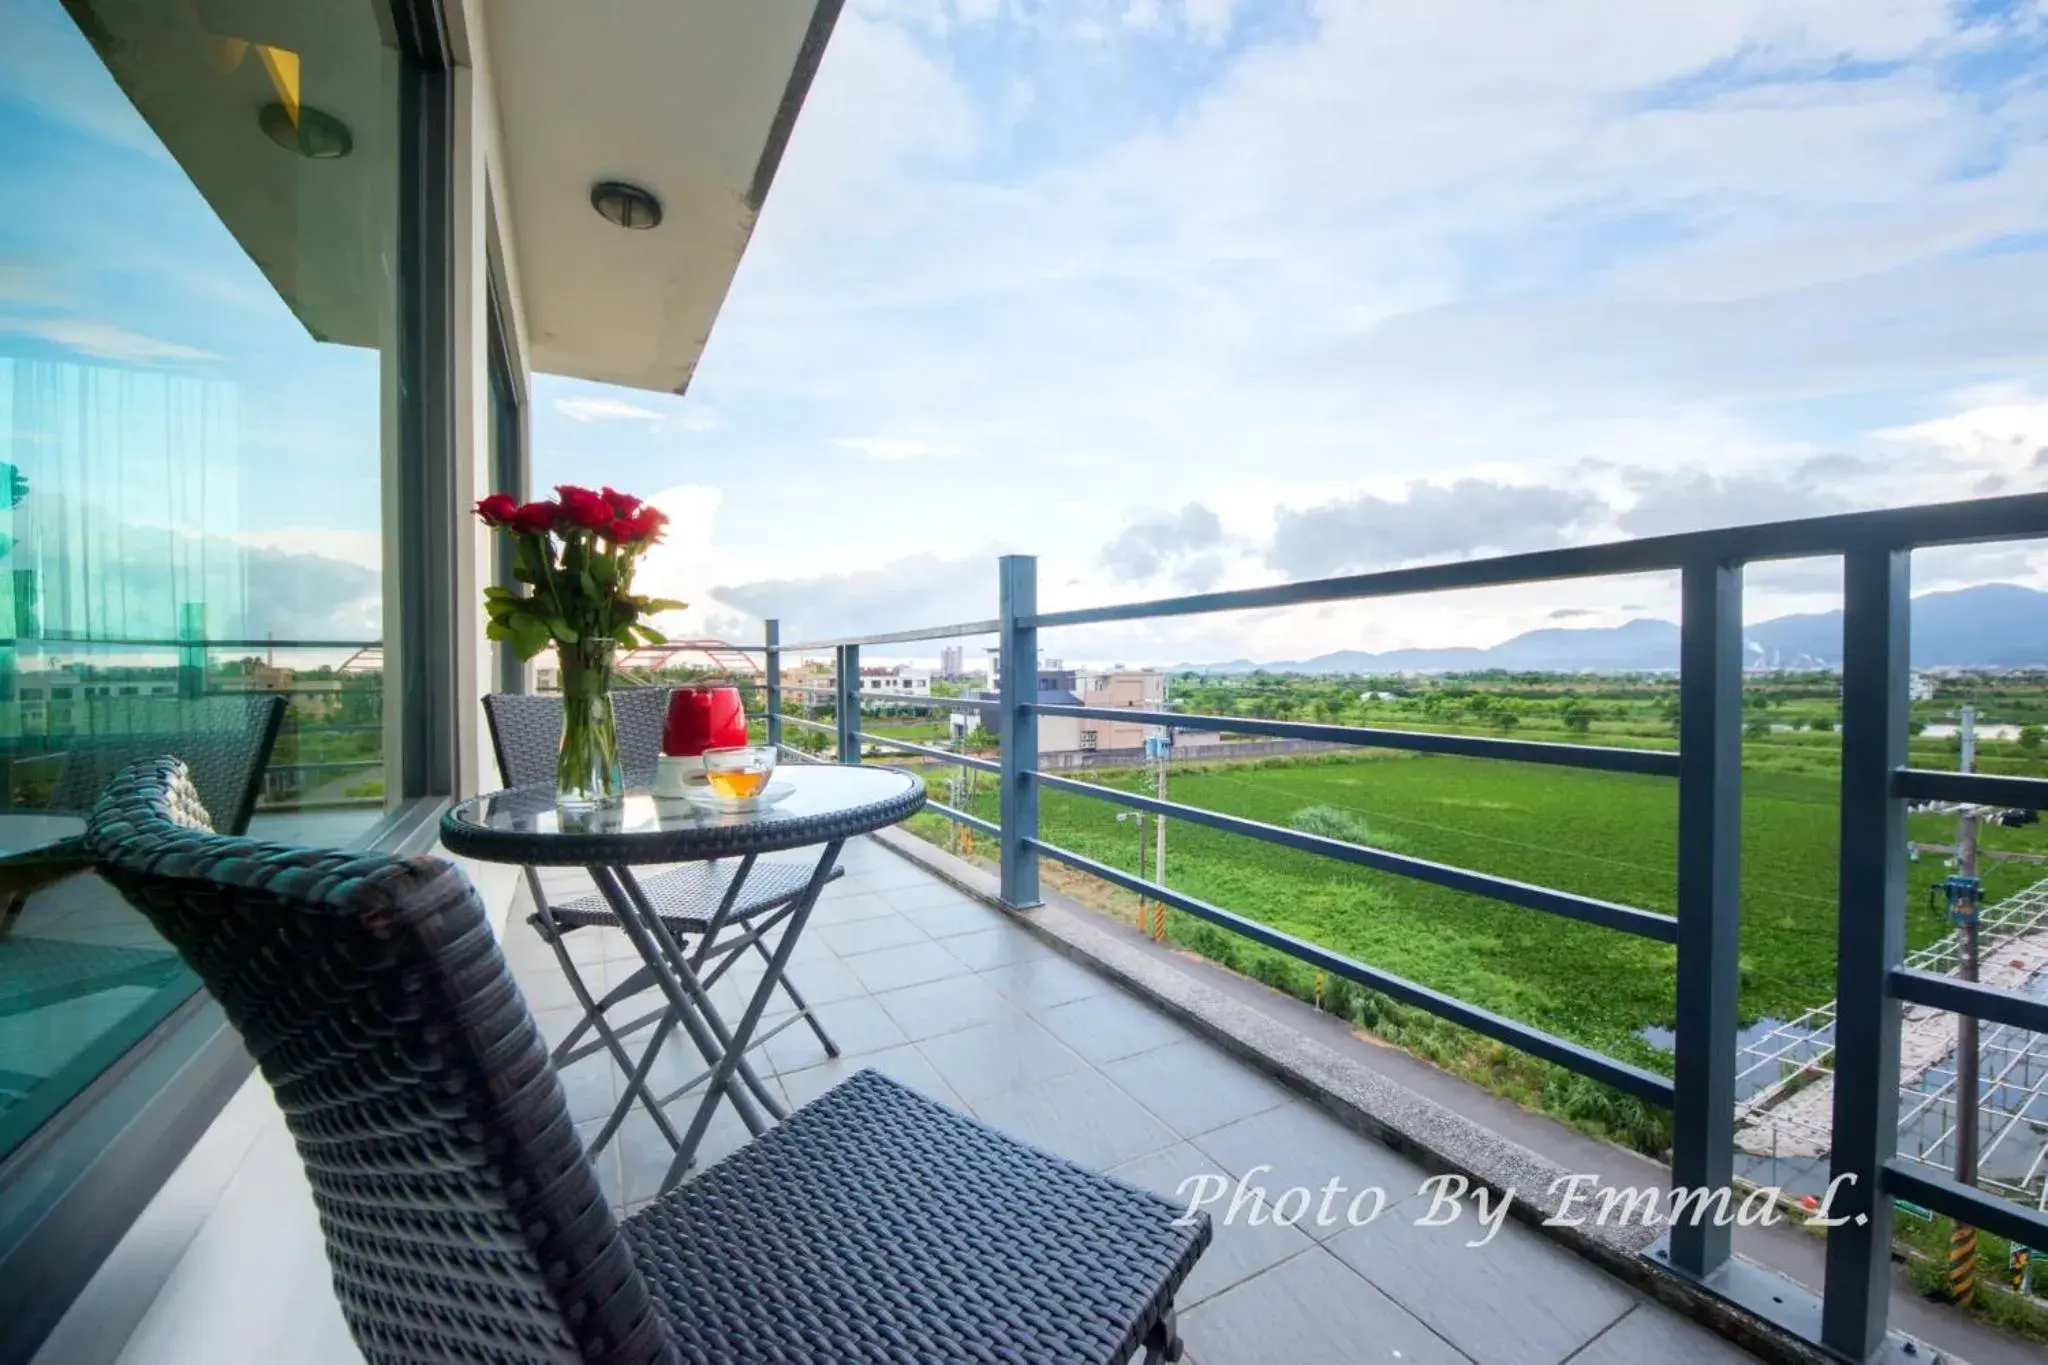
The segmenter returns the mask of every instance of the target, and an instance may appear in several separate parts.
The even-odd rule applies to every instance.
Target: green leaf
[[[639,609],[648,614],[669,611],[677,611],[687,609],[688,603],[679,600],[662,598],[643,597],[635,599]]]
[[[545,624],[532,617],[525,617],[514,627],[513,641],[515,652],[521,660],[531,659],[544,650],[550,642],[549,632]]]
[[[575,644],[580,638],[580,634],[564,620],[558,617],[548,620],[547,625],[554,639],[563,644]]]
[[[637,630],[644,643],[651,645],[661,645],[668,643],[668,637],[662,632],[649,625],[638,625]]]
[[[486,638],[495,641],[509,641],[513,639],[513,633],[510,627],[500,620],[494,619],[486,626]]]

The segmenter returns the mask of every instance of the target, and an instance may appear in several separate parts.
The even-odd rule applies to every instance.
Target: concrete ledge
[[[1650,1254],[1665,1230],[1658,1224],[1564,1226],[1545,1222],[1559,1209],[1560,1192],[1552,1188],[1571,1170],[1338,1053],[1281,1021],[1203,982],[1176,963],[1171,951],[1108,931],[1100,915],[1056,893],[1036,907],[1014,911],[1002,903],[994,874],[893,828],[872,836],[878,843],[969,895],[1006,911],[1020,926],[1073,961],[1102,973],[1216,1045],[1270,1075],[1360,1134],[1376,1139],[1433,1173],[1456,1173],[1499,1194],[1513,1192],[1512,1212],[1520,1221],[1652,1297],[1768,1360],[1809,1365],[1839,1365],[1835,1358],[1782,1324],[1800,1320],[1816,1301],[1812,1292],[1784,1277],[1745,1262],[1730,1282],[1748,1303],[1759,1280],[1774,1287],[1771,1318],[1655,1263]],[[1925,1362],[1945,1359],[1933,1349],[1894,1334],[1891,1356]]]

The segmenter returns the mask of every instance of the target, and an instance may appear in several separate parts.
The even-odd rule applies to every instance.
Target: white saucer
[[[772,779],[760,794],[746,798],[729,798],[718,795],[708,785],[691,787],[685,793],[688,800],[700,808],[717,813],[746,813],[769,808],[786,799],[795,790],[792,783]]]

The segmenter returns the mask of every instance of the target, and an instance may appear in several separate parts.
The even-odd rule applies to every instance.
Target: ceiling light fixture
[[[592,207],[609,222],[630,230],[645,230],[654,228],[662,221],[663,213],[659,200],[648,190],[625,182],[605,181],[594,184],[589,195]]]
[[[299,103],[294,110],[279,101],[262,106],[259,112],[259,124],[265,134],[278,145],[308,159],[325,160],[346,157],[352,151],[353,139],[348,127],[337,118],[311,106]]]

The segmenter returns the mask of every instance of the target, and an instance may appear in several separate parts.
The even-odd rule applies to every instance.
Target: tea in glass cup
[[[766,788],[776,764],[775,750],[767,747],[727,747],[706,750],[704,756],[706,783],[717,796],[730,800],[743,800],[758,797]]]

